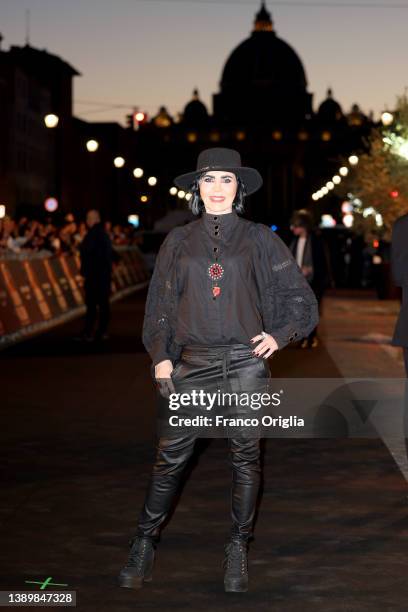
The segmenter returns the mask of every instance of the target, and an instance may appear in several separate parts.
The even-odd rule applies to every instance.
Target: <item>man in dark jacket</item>
[[[405,214],[396,221],[393,227],[392,238],[392,268],[395,284],[402,288],[402,304],[392,340],[393,345],[403,347],[404,358],[406,373],[408,377],[408,214]]]
[[[91,210],[87,213],[86,222],[89,230],[80,246],[81,262],[81,273],[85,280],[85,297],[86,307],[85,326],[82,337],[86,340],[92,339],[99,309],[98,325],[94,339],[99,340],[107,339],[107,332],[110,315],[110,305],[109,300],[111,284],[112,258],[112,248],[110,239],[102,226],[99,210]]]
[[[291,230],[294,235],[294,238],[290,245],[290,249],[297,263],[306,279],[309,283],[315,294],[320,308],[321,301],[325,290],[328,284],[329,273],[328,256],[322,238],[312,231],[313,226],[311,214],[306,209],[294,211],[291,222]],[[316,336],[317,328],[315,328],[308,337],[302,343],[302,348],[314,348],[319,344]]]

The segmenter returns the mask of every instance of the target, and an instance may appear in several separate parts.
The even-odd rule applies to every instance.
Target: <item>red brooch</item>
[[[209,265],[208,271],[209,277],[213,280],[218,280],[222,278],[224,273],[224,269],[221,265],[217,263],[213,263],[210,267]]]
[[[221,288],[218,286],[214,286],[212,289],[213,297],[215,298],[219,296],[221,292]]]

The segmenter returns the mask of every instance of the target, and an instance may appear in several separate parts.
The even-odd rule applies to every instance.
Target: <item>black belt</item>
[[[202,355],[206,357],[210,364],[221,360],[222,364],[223,379],[227,379],[227,377],[230,365],[231,359],[234,353],[240,353],[244,356],[252,355],[252,348],[243,344],[235,344],[231,345],[213,345],[209,346],[197,345],[188,345],[184,346],[181,355],[181,359],[184,356],[197,356]]]

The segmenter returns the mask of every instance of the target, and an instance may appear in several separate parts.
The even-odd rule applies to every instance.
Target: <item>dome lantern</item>
[[[264,0],[262,0],[261,7],[259,11],[255,16],[253,32],[266,31],[270,32],[273,31],[273,22],[270,14],[266,8]]]

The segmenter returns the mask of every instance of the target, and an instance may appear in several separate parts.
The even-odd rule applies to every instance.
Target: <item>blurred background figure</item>
[[[102,224],[99,211],[91,210],[87,213],[86,222],[89,230],[80,244],[81,266],[81,273],[85,280],[84,286],[86,307],[85,326],[80,338],[85,341],[95,340],[99,341],[108,339],[108,327],[110,315],[110,304],[109,300],[111,284],[112,260],[112,250],[111,241]],[[97,328],[94,336],[95,324],[97,323]]]
[[[322,239],[313,229],[313,221],[312,216],[309,211],[302,209],[294,212],[291,219],[291,230],[294,236],[290,245],[290,249],[303,274],[313,290],[316,296],[319,306],[319,312],[321,308],[321,301],[329,280],[329,273],[328,254]],[[317,326],[306,339],[302,341],[301,348],[314,348],[318,346],[317,331]]]
[[[87,233],[87,226],[85,222],[81,222],[78,227],[77,232],[73,235],[73,239],[75,247],[75,249],[79,249],[79,247]]]
[[[105,221],[104,227],[106,232],[108,235],[111,241],[113,241],[114,237],[114,235],[112,227],[112,222],[110,221]]]
[[[70,255],[79,252],[79,248],[88,230],[87,224],[81,220],[76,221],[72,213],[68,213],[61,221],[58,216],[54,218],[50,217],[41,220],[25,217],[14,219],[8,216],[0,218],[0,257],[11,258],[17,256],[29,258],[39,253],[43,256],[53,256]],[[112,222],[108,221],[104,224],[106,232],[112,244],[119,246],[143,246],[144,240],[143,234],[136,228],[129,224],[125,225],[116,224],[112,229]],[[113,263],[120,258],[113,252]]]
[[[33,239],[37,226],[34,221],[30,226],[25,218],[18,224],[13,220],[8,217],[5,217],[2,223],[0,235],[0,249],[6,249],[14,253],[20,253],[22,248],[26,246],[31,246],[31,242]]]

